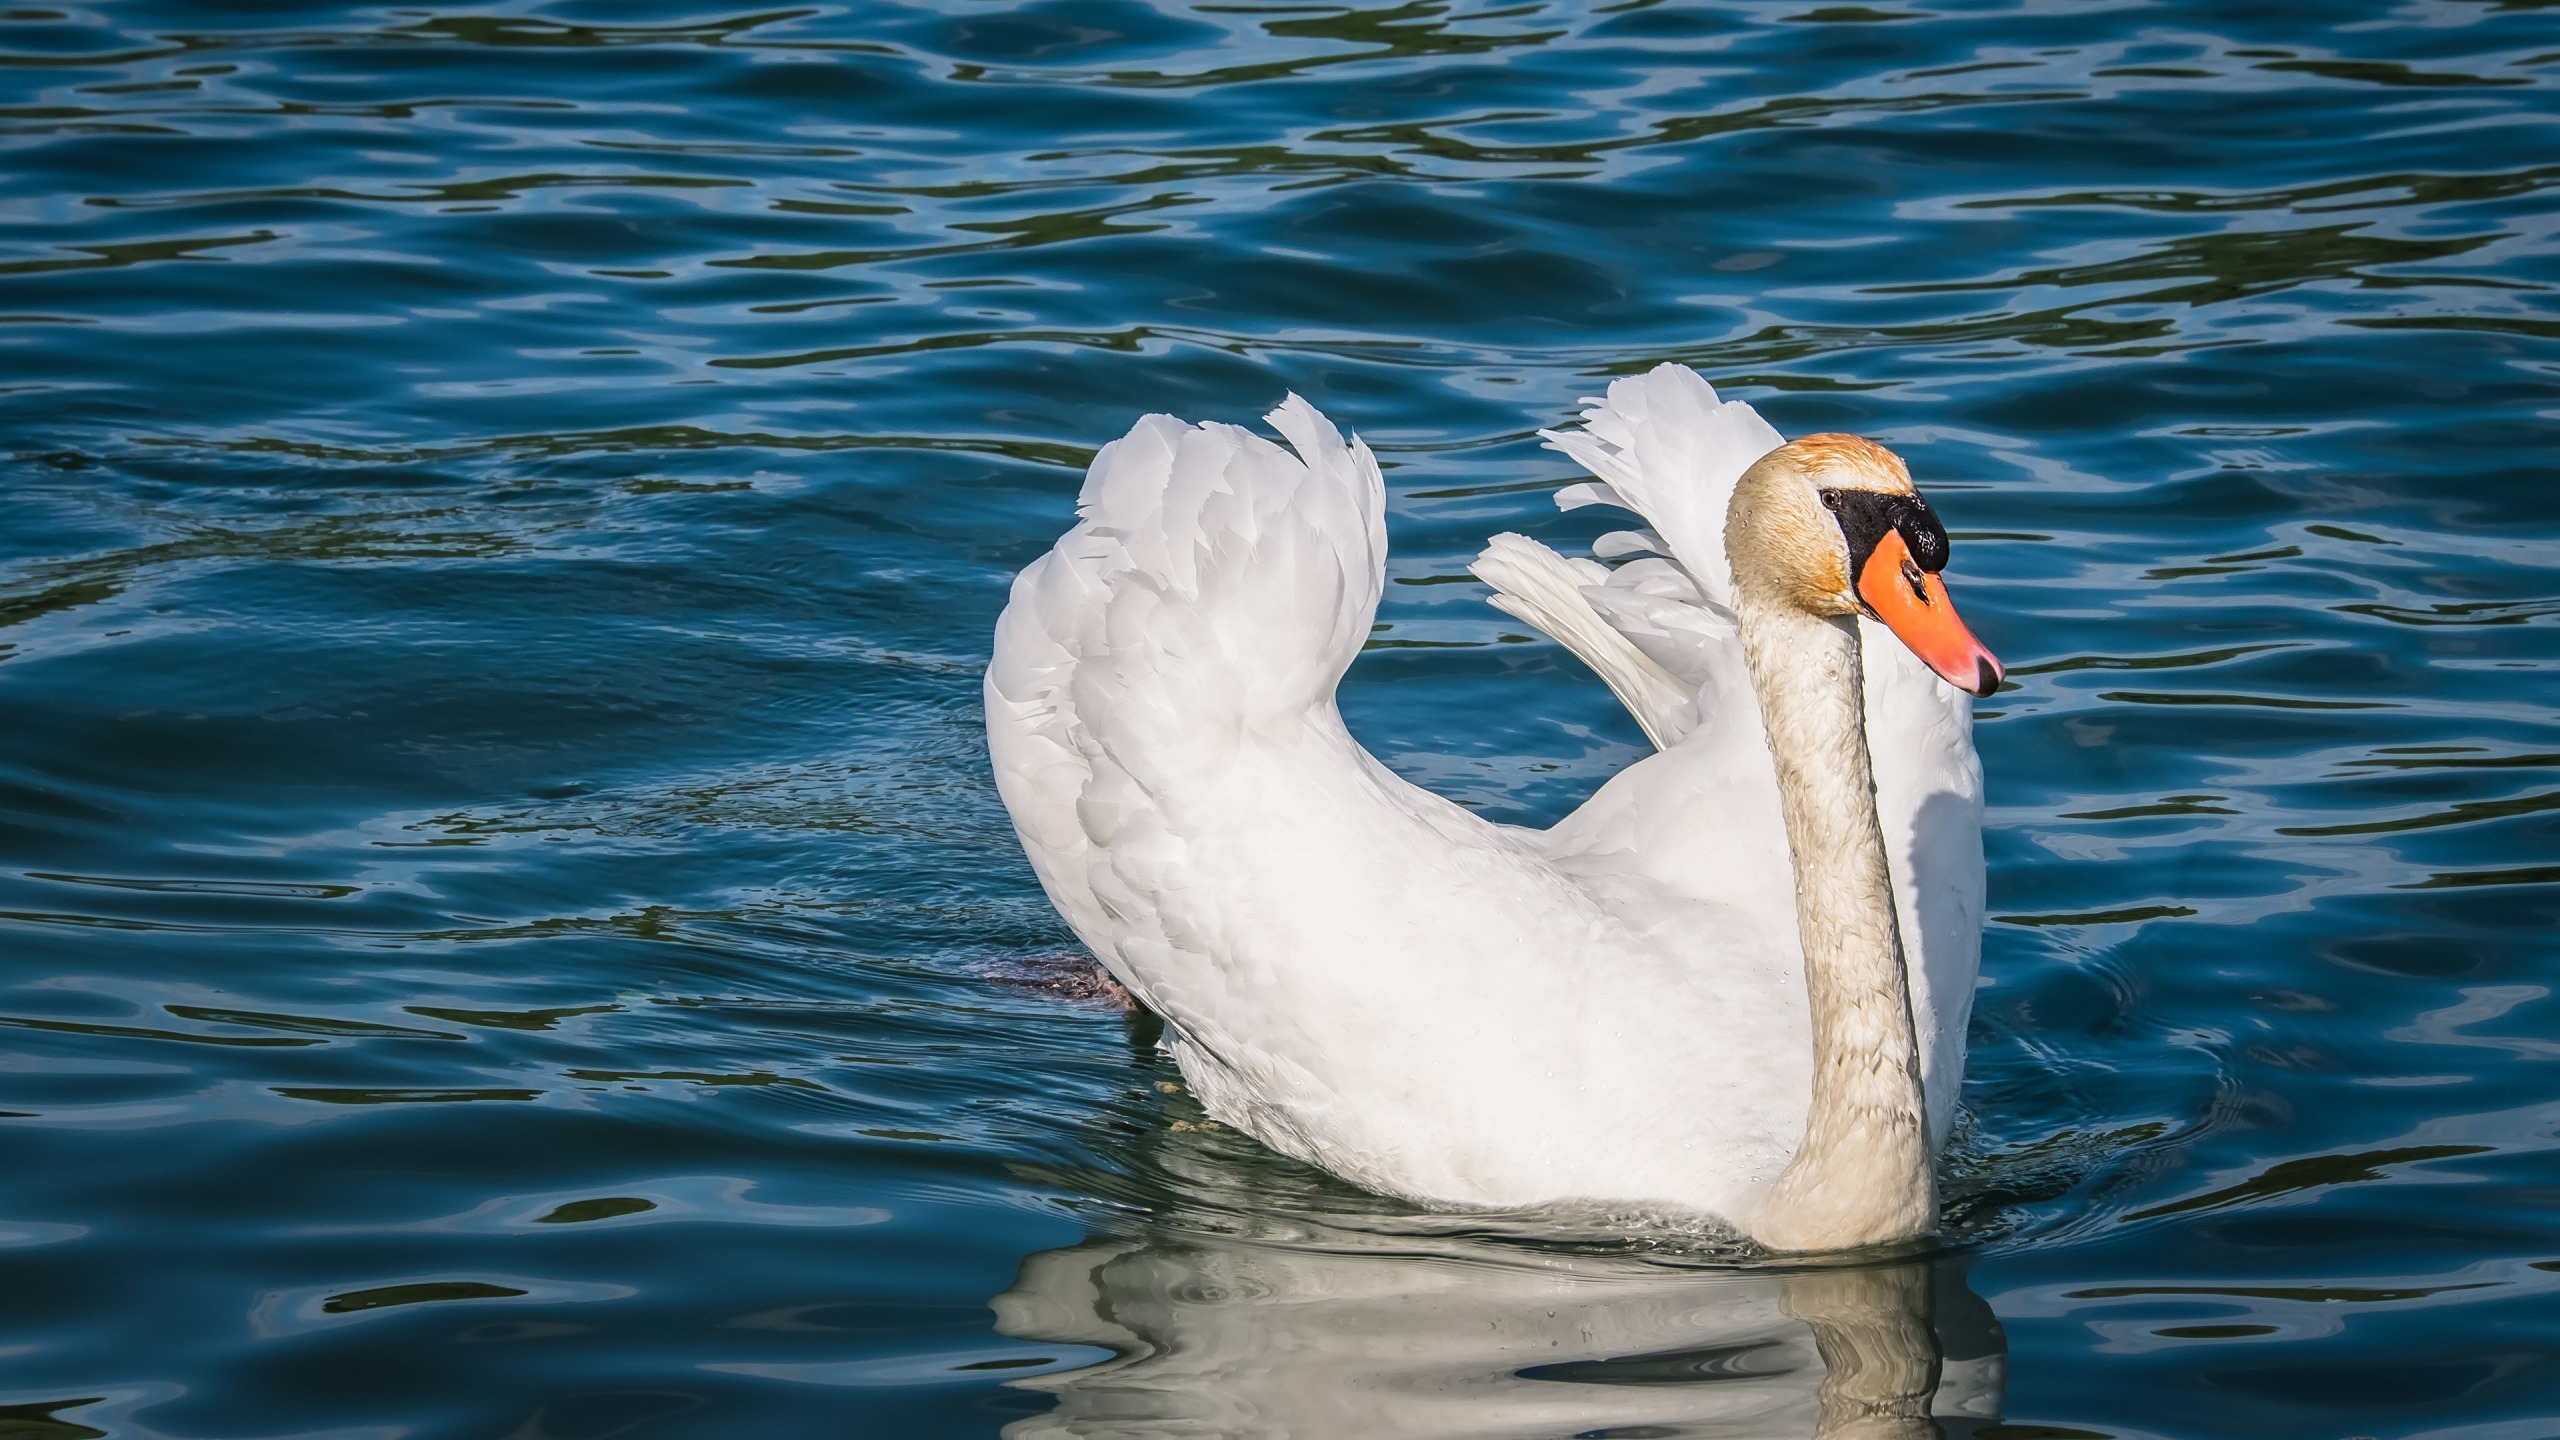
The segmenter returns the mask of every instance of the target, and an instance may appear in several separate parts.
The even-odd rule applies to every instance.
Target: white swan
[[[1520,1207],[1584,1201],[1627,1212],[1706,1212],[1775,1249],[1829,1249],[1925,1234],[1935,1223],[1933,1160],[1951,1119],[1978,956],[1983,881],[1979,777],[1966,690],[1989,693],[2000,670],[1956,618],[1937,577],[1946,537],[1894,455],[1854,436],[1817,435],[1792,443],[1681,366],[1614,383],[1580,430],[1547,437],[1601,478],[1557,499],[1628,507],[1651,527],[1604,537],[1596,553],[1659,552],[1612,570],[1506,534],[1476,562],[1501,606],[1561,641],[1603,675],[1660,746],[1549,831],[1497,825],[1397,777],[1348,735],[1334,690],[1369,633],[1383,578],[1383,485],[1373,456],[1294,395],[1269,417],[1296,456],[1238,427],[1149,416],[1094,458],[1072,530],[1016,579],[985,682],[990,748],[1000,792],[1051,901],[1114,975],[1167,1024],[1167,1042],[1208,1113],[1287,1153],[1373,1189],[1445,1206]]]

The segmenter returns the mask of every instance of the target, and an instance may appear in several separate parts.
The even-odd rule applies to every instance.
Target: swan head
[[[1981,697],[1998,689],[2004,669],[1960,619],[1939,576],[1951,554],[1947,531],[1912,482],[1903,459],[1862,436],[1823,432],[1789,442],[1756,461],[1736,490],[1726,541],[1738,589],[1823,617],[1863,615],[1884,625],[1948,683]]]

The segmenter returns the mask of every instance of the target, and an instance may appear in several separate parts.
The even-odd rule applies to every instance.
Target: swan
[[[1595,559],[1569,559],[1521,535],[1497,535],[1473,566],[1497,604],[1586,661],[1658,747],[1548,830],[1493,823],[1392,773],[1346,731],[1335,689],[1371,630],[1385,561],[1384,488],[1375,457],[1294,394],[1267,417],[1295,453],[1236,426],[1149,415],[1093,459],[1070,531],[1014,579],[983,686],[996,786],[1048,898],[1106,968],[1165,1025],[1165,1042],[1208,1115],[1359,1186],[1432,1206],[1703,1217],[1776,1251],[1828,1250],[1910,1239],[1935,1227],[1934,1159],[1950,1128],[1978,959],[1984,878],[1970,696],[1997,688],[2001,667],[1958,618],[1941,580],[1948,537],[1895,454],[1854,435],[1783,436],[1683,366],[1614,382],[1576,430],[1540,433],[1596,477],[1556,493],[1561,506],[1616,505],[1644,522],[1594,544]]]

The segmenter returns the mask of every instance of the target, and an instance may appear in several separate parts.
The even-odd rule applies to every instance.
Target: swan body
[[[1929,1163],[1950,1127],[1977,964],[1984,878],[1969,700],[1839,592],[1771,570],[1745,512],[1762,495],[1788,525],[1816,488],[1767,422],[1675,364],[1613,384],[1576,430],[1547,437],[1597,477],[1557,498],[1632,509],[1647,528],[1603,537],[1598,554],[1656,553],[1614,568],[1502,535],[1476,563],[1499,605],[1564,643],[1607,681],[1659,746],[1546,831],[1493,823],[1390,772],[1345,730],[1334,690],[1371,629],[1385,558],[1383,482],[1373,456],[1294,395],[1269,417],[1295,454],[1240,428],[1150,416],[1094,458],[1071,531],[1015,580],[984,686],[998,788],[1049,898],[1097,956],[1166,1026],[1166,1041],[1207,1112],[1279,1150],[1375,1190],[1437,1205],[1510,1208],[1575,1203],[1627,1212],[1707,1214],[1781,1248],[1817,1248],[1918,1234],[1935,1222]],[[1872,779],[1825,761],[1781,784],[1783,754],[1872,755]]]

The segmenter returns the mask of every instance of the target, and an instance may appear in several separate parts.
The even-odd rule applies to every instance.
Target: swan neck
[[[1813,1046],[1812,1094],[1803,1141],[1758,1208],[1751,1233],[1774,1248],[1798,1250],[1845,1248],[1923,1235],[1935,1226],[1936,1200],[1907,971],[1879,817],[1865,725],[1862,661],[1855,617],[1808,614],[1799,597],[1752,574],[1750,537],[1737,533],[1728,538],[1736,569],[1738,626],[1775,765],[1794,878],[1796,916],[1804,956]],[[1732,529],[1752,519],[1738,491]]]

